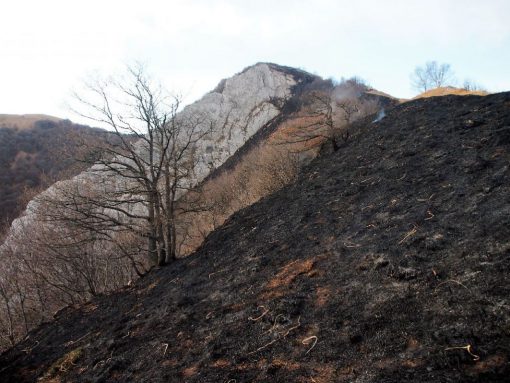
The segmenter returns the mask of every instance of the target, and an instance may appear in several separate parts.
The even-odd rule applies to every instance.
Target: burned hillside
[[[349,126],[349,137],[339,150],[328,154],[327,149],[302,172],[297,182],[236,213],[191,256],[154,271],[122,291],[99,297],[82,306],[68,307],[55,315],[55,320],[31,332],[27,339],[0,356],[0,375],[2,382],[333,382],[508,382],[510,349],[510,316],[508,274],[510,267],[510,92],[487,96],[449,96],[415,100],[387,110],[384,119],[373,124],[373,116]]]

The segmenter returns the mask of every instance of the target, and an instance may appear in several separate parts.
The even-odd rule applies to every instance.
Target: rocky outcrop
[[[195,171],[196,175],[196,182],[200,182],[211,170],[220,166],[263,126],[280,113],[282,105],[292,96],[292,89],[298,84],[308,79],[310,75],[304,72],[295,71],[289,72],[285,68],[272,64],[260,63],[246,69],[234,77],[221,81],[215,90],[207,94],[200,100],[186,107],[180,114],[184,117],[204,112],[215,125],[213,133],[201,141],[198,149],[201,159]]]
[[[230,78],[222,80],[218,86],[199,100],[187,106],[179,113],[178,118],[185,119],[194,115],[204,115],[208,118],[198,129],[209,130],[211,121],[214,125],[211,132],[201,140],[195,149],[198,160],[189,180],[189,185],[193,186],[200,182],[213,170],[219,167],[240,148],[262,127],[277,116],[286,102],[293,96],[294,90],[304,83],[310,81],[315,77],[303,71],[268,63],[259,63],[246,69]],[[58,182],[29,203],[24,215],[13,222],[10,235],[4,243],[14,245],[18,232],[22,227],[26,228],[32,225],[39,199],[54,195],[56,190],[76,185],[85,185],[79,187],[93,187],[100,184],[104,173],[96,166],[68,180]]]

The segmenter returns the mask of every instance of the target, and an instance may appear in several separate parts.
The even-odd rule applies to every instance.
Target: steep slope
[[[356,105],[357,114],[352,120],[376,113],[383,115],[385,109],[395,106],[400,102],[393,97],[350,79],[334,85],[330,80],[310,77],[311,81],[303,82],[293,91],[293,95],[283,106],[279,114],[262,127],[241,147],[220,166],[212,171],[200,186],[198,193],[193,193],[191,197],[194,202],[200,200],[204,206],[213,206],[212,210],[191,213],[180,219],[188,224],[179,231],[187,236],[180,249],[183,255],[189,254],[200,246],[206,235],[223,223],[231,214],[255,202],[294,181],[300,168],[316,156],[331,132],[327,124],[327,110],[322,102],[329,97],[330,105],[342,105],[347,108],[349,104]],[[339,107],[332,114],[336,131],[343,131],[346,118],[342,113],[343,108]]]
[[[97,164],[72,178],[57,182],[29,202],[24,214],[14,221],[0,248],[0,350],[24,337],[29,330],[51,317],[52,313],[70,303],[84,302],[94,295],[117,289],[148,270],[151,265],[147,255],[147,226],[148,212],[141,196],[123,195],[120,199],[129,200],[121,208],[137,212],[141,219],[134,218],[131,213],[116,215],[115,219],[133,224],[135,234],[114,228],[106,233],[96,227],[85,232],[63,218],[61,206],[76,206],[76,199],[69,198],[69,191],[82,190],[88,197],[81,200],[89,207],[90,195],[104,196],[105,190],[119,191],[112,199],[119,200],[119,196],[126,188],[126,178],[105,171],[104,167]],[[184,108],[176,117],[183,129],[192,131],[195,138],[207,133],[187,149],[180,162],[184,168],[178,171],[186,174],[177,187],[180,197],[187,187],[195,185],[256,135],[281,114],[288,101],[299,93],[301,88],[316,77],[300,70],[260,62],[221,82],[218,87],[196,102]],[[180,247],[188,235],[187,222],[178,217],[177,241]],[[118,205],[106,210],[103,206],[94,208],[97,213],[118,214]],[[135,146],[142,157],[148,154],[141,139]],[[52,154],[61,160],[59,139],[52,143],[58,148]],[[203,209],[180,205],[178,210],[191,211]],[[200,237],[193,249],[203,241],[205,231],[196,231]],[[50,120],[44,127],[55,125]],[[192,225],[195,217],[189,217]],[[59,200],[63,203],[52,203]]]
[[[365,119],[351,128],[351,139],[336,153],[322,155],[305,170],[298,182],[234,215],[223,227],[212,233],[196,254],[154,272],[124,291],[95,299],[86,305],[64,309],[55,316],[55,320],[33,331],[26,340],[0,357],[0,374],[3,382],[158,382],[440,382],[508,381],[509,369],[510,316],[508,274],[510,270],[510,169],[510,93],[481,97],[438,97],[413,101],[387,111],[387,116],[376,125]]]
[[[201,181],[214,169],[220,166],[248,141],[253,136],[268,123],[279,115],[289,99],[298,92],[301,87],[310,82],[316,77],[304,71],[271,63],[258,63],[229,78],[222,80],[215,89],[196,102],[188,106],[179,114],[183,117],[206,113],[214,123],[215,127],[212,133],[199,143],[197,150],[201,155],[201,160],[194,170],[196,174],[196,183]]]

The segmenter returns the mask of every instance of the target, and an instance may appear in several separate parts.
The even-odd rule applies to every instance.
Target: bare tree
[[[127,80],[98,80],[87,84],[87,94],[76,95],[80,108],[76,109],[81,115],[111,128],[120,140],[118,145],[104,148],[103,155],[94,165],[92,170],[98,178],[95,182],[101,181],[101,187],[90,190],[76,186],[75,190],[67,191],[62,200],[57,202],[60,206],[60,218],[97,234],[103,239],[108,239],[120,233],[130,232],[147,239],[147,254],[153,264],[164,265],[176,257],[176,201],[184,191],[194,186],[190,183],[198,160],[196,152],[199,141],[212,132],[213,123],[206,116],[200,115],[177,116],[180,98],[168,96],[161,87],[154,85],[141,66],[128,68]],[[127,137],[137,138],[132,140]]]
[[[303,104],[299,113],[302,122],[289,138],[282,141],[282,144],[302,144],[302,148],[296,146],[297,150],[308,150],[316,144],[329,143],[336,152],[340,147],[340,139],[346,142],[349,137],[348,125],[360,118],[376,112],[379,108],[377,100],[368,96],[365,92],[371,89],[358,76],[350,79],[344,79],[336,86],[327,86],[323,85],[313,86],[305,91]]]
[[[450,64],[444,63],[439,63],[436,61],[429,61],[422,67],[420,66],[416,67],[411,77],[413,88],[423,92],[433,88],[443,87],[448,85],[455,79]]]
[[[465,79],[464,83],[462,88],[468,91],[474,91],[485,92],[487,91],[484,87],[473,80],[469,79]]]

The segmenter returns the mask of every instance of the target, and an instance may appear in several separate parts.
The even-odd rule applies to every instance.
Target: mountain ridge
[[[30,129],[34,127],[36,122],[41,121],[46,121],[57,122],[62,120],[61,118],[44,114],[0,114],[0,128],[4,127],[9,128]]]
[[[510,92],[486,96],[447,96],[412,101],[388,110],[385,117],[375,125],[370,117],[353,124],[350,137],[338,152],[325,152],[305,169],[297,182],[232,215],[219,230],[214,231],[193,255],[153,272],[122,291],[94,299],[89,303],[60,311],[54,320],[31,332],[26,340],[0,356],[0,371],[6,382],[61,381],[128,382],[308,381],[389,382],[506,381],[509,371],[509,288],[504,282],[509,269],[509,208]]]

